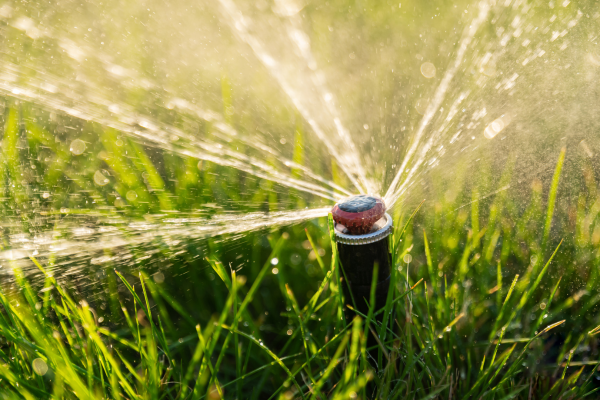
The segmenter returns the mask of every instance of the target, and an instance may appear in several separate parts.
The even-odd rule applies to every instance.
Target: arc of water
[[[44,38],[56,41],[59,47],[64,50],[65,54],[79,63],[83,58],[92,57],[98,60],[108,73],[122,77],[127,77],[127,81],[132,83],[138,87],[153,88],[157,90],[162,89],[155,83],[138,77],[135,72],[112,62],[111,57],[96,49],[92,49],[88,46],[77,43],[70,39],[60,36],[47,27],[42,28],[35,25],[33,21],[26,17],[16,17],[9,23],[15,28],[23,31],[33,38]],[[346,195],[351,194],[346,189],[325,178],[311,171],[308,167],[296,163],[282,156],[279,152],[272,148],[254,140],[249,140],[239,135],[235,129],[223,121],[219,114],[212,111],[203,110],[182,99],[175,98],[171,101],[170,105],[191,111],[198,117],[214,124],[214,128],[227,135],[235,137],[242,142],[258,150],[271,154],[287,167],[300,170],[309,177],[331,187],[335,190]],[[100,99],[94,94],[99,91],[91,87],[90,83],[86,80],[83,84],[89,89],[89,95],[97,98],[99,102],[110,107],[112,113],[118,113],[119,108],[116,103],[109,104],[105,99]],[[51,82],[43,82],[43,87],[53,89]],[[0,20],[7,20],[7,15],[0,15]]]
[[[27,259],[29,254],[35,252],[41,256],[51,253],[57,256],[74,256],[85,259],[105,250],[131,245],[140,246],[156,241],[157,237],[167,239],[172,242],[176,239],[201,240],[206,238],[229,234],[239,234],[276,226],[283,226],[297,223],[307,220],[326,216],[330,210],[330,207],[265,213],[257,212],[242,214],[237,213],[229,214],[220,214],[210,218],[166,218],[157,223],[152,223],[144,221],[134,221],[118,227],[102,225],[94,228],[81,228],[81,224],[74,224],[61,229],[72,238],[55,240],[56,230],[50,230],[43,232],[38,232],[32,237],[19,236],[19,246],[0,253],[0,260],[10,260]]]
[[[309,124],[317,136],[325,145],[332,156],[336,159],[343,170],[357,189],[363,193],[367,191],[365,184],[366,178],[362,179],[359,171],[363,170],[360,163],[358,155],[354,151],[354,145],[350,145],[351,141],[341,125],[339,119],[334,122],[337,128],[337,133],[343,143],[344,153],[340,153],[334,144],[323,130],[319,124],[311,115],[308,109],[302,105],[296,92],[277,67],[278,63],[266,50],[260,41],[253,35],[249,32],[245,16],[241,13],[232,0],[219,0],[225,15],[237,36],[244,42],[250,46],[256,56],[272,75],[300,113]]]
[[[342,193],[348,195],[352,194],[344,188],[332,181],[326,179],[319,175],[314,173],[310,168],[292,161],[282,156],[276,150],[260,141],[255,140],[251,140],[237,133],[235,129],[223,121],[218,114],[203,110],[183,99],[172,99],[172,105],[180,110],[192,113],[205,120],[214,123],[214,127],[230,137],[234,137],[238,140],[247,145],[251,146],[256,149],[270,154],[274,156],[283,163],[287,167],[299,170],[311,178],[327,185]]]
[[[201,232],[206,232],[206,225],[208,221],[209,231],[213,226],[217,235],[239,233],[257,230],[276,225],[288,225],[310,219],[318,218],[327,216],[330,211],[330,207],[323,207],[313,209],[297,210],[263,213],[262,212],[248,213],[242,215],[236,214],[224,214],[218,215],[207,221],[207,219],[168,219],[164,222],[174,224],[193,223],[193,228]]]
[[[432,135],[426,144],[421,150],[416,161],[400,185],[400,181],[407,166],[417,151],[425,130],[435,115],[444,99],[451,81],[462,63],[465,54],[473,38],[480,26],[486,19],[488,15],[490,7],[487,2],[483,1],[479,4],[479,12],[477,17],[464,30],[456,56],[453,62],[444,75],[419,125],[413,142],[406,154],[402,163],[398,171],[388,189],[384,197],[388,207],[392,207],[404,190],[414,174],[423,162],[427,153],[433,145],[436,135]]]
[[[110,113],[90,106],[83,107],[80,99],[70,98],[71,106],[62,101],[56,96],[44,95],[44,84],[53,79],[49,74],[44,74],[45,81],[35,86],[36,91],[5,81],[0,81],[0,91],[6,95],[35,103],[52,110],[60,111],[72,116],[82,119],[92,121],[104,126],[113,128],[135,137],[141,138],[163,148],[184,155],[213,162],[220,165],[235,168],[263,179],[271,180],[284,186],[295,188],[330,200],[335,201],[341,197],[317,185],[290,177],[284,174],[262,161],[226,148],[219,144],[199,140],[178,129],[167,125],[162,129],[158,128],[158,124],[150,119],[145,117],[140,120],[138,116],[129,114],[117,109],[125,106],[114,107]],[[174,145],[167,139],[174,135],[189,140],[192,149],[182,149]],[[115,104],[95,95],[94,100],[103,107],[109,108]],[[4,71],[19,70],[16,66],[6,63],[2,66]],[[108,115],[116,112],[119,117],[118,121],[111,119]],[[136,127],[136,123],[146,129],[142,131]],[[223,155],[233,158],[233,160],[224,159]]]
[[[353,168],[357,173],[359,181],[364,185],[368,193],[375,193],[377,190],[373,182],[367,178],[356,147],[348,131],[343,124],[339,113],[335,107],[332,93],[327,88],[327,83],[323,73],[318,69],[316,60],[311,51],[311,45],[308,36],[303,30],[301,21],[298,16],[298,11],[294,12],[283,12],[281,14],[287,17],[287,34],[291,41],[295,44],[306,63],[310,77],[314,84],[316,89],[325,102],[326,106],[334,121],[339,136],[346,145],[350,155],[349,160]],[[276,1],[280,7],[286,10],[298,10],[287,0]]]
[[[514,33],[523,29],[520,27],[525,25],[525,18],[531,6],[526,3],[516,3],[511,6],[509,3],[497,3],[492,2],[480,4],[485,8],[483,11],[489,12],[489,8],[494,5],[500,8],[509,8],[513,10],[519,9],[517,16],[511,19],[518,22],[511,26],[515,31],[507,31],[499,38],[496,46],[490,46],[499,50],[496,55],[501,55],[508,54],[507,45],[508,41],[512,38],[516,38],[520,35]],[[422,151],[413,168],[405,179],[400,187],[394,189],[394,191],[388,190],[386,196],[393,203],[406,191],[411,184],[411,180],[415,173],[418,166],[422,164],[428,151],[436,144],[433,136],[425,146]],[[515,87],[515,80],[519,75],[514,70],[511,72],[505,70],[503,75],[496,85],[490,85],[500,90]],[[583,16],[583,14],[579,9],[575,9],[574,16],[563,19],[560,36],[565,36],[571,29],[577,25]],[[541,57],[545,52],[539,44],[534,51],[530,51],[525,59],[519,62],[516,66],[524,66],[532,62],[533,59]],[[446,119],[438,131],[438,138],[446,126],[445,122],[450,120],[457,111],[453,105]],[[458,104],[469,95],[469,91],[462,92],[457,102]],[[455,142],[460,134],[460,130],[450,139],[450,143]],[[480,16],[483,20],[478,17],[475,22],[479,19],[478,26],[482,23],[486,16],[481,16],[481,9]],[[492,53],[488,53],[484,58],[487,62],[492,57]],[[553,33],[550,42],[557,37],[558,33]],[[547,43],[548,38],[543,38],[541,43]],[[500,113],[508,116],[508,121],[512,118],[510,114]],[[546,32],[541,26],[538,32]],[[487,86],[479,84],[480,89]],[[396,178],[400,178],[397,174]]]

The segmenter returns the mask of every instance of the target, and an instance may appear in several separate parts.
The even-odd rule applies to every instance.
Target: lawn
[[[27,146],[14,153],[4,146],[5,220],[20,219],[18,226],[6,226],[0,315],[2,395],[7,398],[256,398],[534,398],[580,398],[596,391],[598,274],[597,247],[600,241],[595,176],[590,162],[570,163],[566,149],[557,153],[555,171],[520,185],[512,180],[512,164],[507,162],[498,187],[485,187],[487,179],[471,180],[460,166],[454,183],[431,175],[431,190],[421,193],[424,203],[394,208],[392,288],[380,322],[374,319],[377,309],[348,321],[343,316],[347,301],[340,290],[340,265],[333,249],[326,217],[247,233],[188,239],[183,230],[141,241],[128,227],[151,209],[159,220],[161,202],[177,200],[183,212],[194,207],[175,193],[202,193],[202,188],[220,186],[210,171],[226,173],[228,169],[214,165],[203,168],[164,153],[162,162],[152,162],[146,148],[123,137],[122,151],[137,154],[127,168],[108,162],[111,191],[98,184],[74,197],[56,190],[48,199],[43,195],[54,185],[85,185],[92,181],[97,166],[78,168],[79,178],[69,179],[69,167],[53,174],[52,163],[38,163],[41,179],[25,185],[12,177],[23,176],[25,161],[35,163],[35,154],[49,148],[57,155],[73,154],[65,144],[51,141],[46,130],[35,123],[34,108],[22,103],[7,109],[4,140],[20,140]],[[17,248],[14,231],[24,229],[33,233],[52,228],[58,245],[62,239],[78,242],[77,253],[65,257],[60,246],[9,258],[9,248]],[[77,239],[72,225],[91,226],[98,228],[111,226],[133,239],[118,246],[85,248],[91,239]],[[274,209],[302,200],[292,192],[287,199],[269,194],[257,181],[248,180],[245,187],[255,184],[254,195]],[[161,191],[147,192],[149,203],[139,202],[126,194],[137,187],[163,187]],[[160,177],[166,170],[178,176],[194,173],[194,183],[181,179],[171,189]],[[575,195],[562,189],[565,174],[581,188]],[[112,140],[90,141],[109,150]],[[85,201],[114,206],[84,208]],[[377,345],[367,348],[368,336],[377,336]],[[155,178],[141,186],[142,175]],[[36,211],[21,212],[34,203]],[[102,161],[97,158],[82,161],[96,164]],[[160,174],[153,163],[164,169]]]
[[[0,399],[57,399],[525,399],[529,400],[598,398],[599,380],[600,193],[596,153],[597,51],[593,46],[599,15],[587,4],[524,3],[416,2],[307,2],[300,11],[283,1],[272,7],[237,2],[242,13],[266,24],[245,25],[229,2],[174,7],[169,3],[12,4],[1,7],[0,112]],[[346,319],[356,300],[373,304],[373,298],[345,299],[340,284],[344,272],[336,253],[329,208],[367,182],[382,196],[396,177],[405,188],[388,212],[393,216],[391,287],[384,308]],[[408,167],[397,175],[403,159]]]

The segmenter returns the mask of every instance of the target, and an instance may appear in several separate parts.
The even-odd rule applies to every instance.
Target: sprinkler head
[[[353,235],[362,235],[371,232],[376,222],[385,216],[386,208],[384,202],[381,198],[369,195],[353,195],[339,202],[333,207],[332,212],[333,218],[336,223],[336,230],[342,233]]]
[[[344,296],[348,304],[356,299],[355,308],[364,315],[369,314],[369,305],[361,299],[370,298],[373,284],[375,287],[375,310],[380,310],[385,306],[391,277],[390,273],[392,264],[389,235],[392,231],[392,219],[390,215],[385,213],[386,209],[384,202],[381,198],[368,195],[358,195],[348,197],[335,205],[332,210],[332,215],[335,222],[335,239],[338,252],[340,266],[344,273],[341,279]],[[354,312],[346,309],[346,318],[349,322],[354,316]],[[369,347],[377,345],[370,338]],[[377,277],[373,274],[377,265],[378,271]],[[376,319],[380,322],[382,317],[380,313]]]

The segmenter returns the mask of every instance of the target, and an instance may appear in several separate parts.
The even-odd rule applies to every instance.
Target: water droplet
[[[428,79],[435,77],[436,73],[436,67],[430,62],[426,62],[421,65],[420,70],[423,76]]]
[[[484,135],[487,139],[491,139],[495,137],[499,133],[509,124],[510,120],[507,116],[503,116],[498,118],[491,123],[486,127],[484,131]]]
[[[135,201],[136,200],[138,196],[136,192],[133,190],[129,190],[126,195],[126,199],[131,202]]]
[[[82,155],[86,148],[85,142],[79,139],[76,139],[71,142],[70,147],[70,151],[75,155]]]
[[[530,259],[531,264],[534,265],[536,264],[538,259],[537,254],[536,256],[535,254],[531,256]]]
[[[48,366],[44,360],[40,358],[37,358],[33,360],[32,365],[34,372],[39,375],[42,376],[46,374],[48,370]]]
[[[418,99],[415,105],[415,108],[417,112],[421,115],[424,115],[427,109],[429,103],[428,99],[426,99],[420,98],[422,99]]]
[[[103,186],[110,182],[109,181],[102,173],[101,171],[96,171],[94,174],[94,181],[97,185],[102,186]],[[44,196],[46,194],[45,192]]]
[[[272,271],[273,274],[276,275],[277,275],[279,271],[278,268],[273,268]]]
[[[156,272],[153,276],[153,278],[156,283],[163,283],[165,278],[163,273],[159,271],[160,272]]]

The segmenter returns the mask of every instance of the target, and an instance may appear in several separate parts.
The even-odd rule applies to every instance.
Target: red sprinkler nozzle
[[[337,203],[332,210],[333,219],[338,225],[335,227],[342,232],[342,234],[345,227],[350,235],[362,235],[370,232],[374,224],[385,215],[386,208],[383,199],[374,196],[366,195],[353,195]]]

